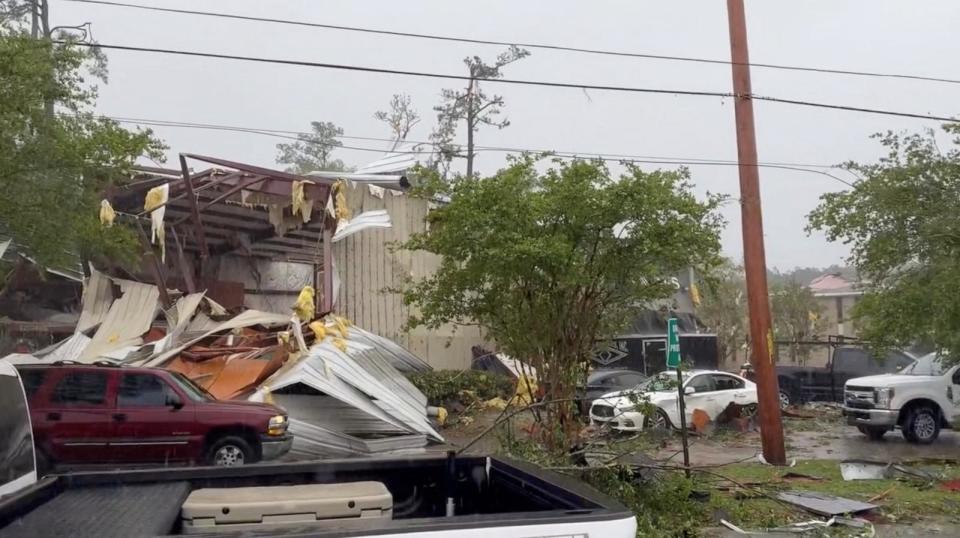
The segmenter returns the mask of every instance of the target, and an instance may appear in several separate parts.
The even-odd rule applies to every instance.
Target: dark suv
[[[18,366],[28,399],[39,461],[57,464],[190,462],[213,465],[240,465],[278,457],[289,451],[293,438],[287,431],[288,419],[284,411],[272,405],[249,402],[218,400],[181,374],[162,369],[98,365],[56,364]]]

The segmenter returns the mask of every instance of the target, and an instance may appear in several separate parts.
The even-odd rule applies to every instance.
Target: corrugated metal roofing
[[[85,332],[99,325],[107,315],[113,301],[112,281],[102,273],[91,267],[91,275],[84,284],[81,302],[82,308],[79,320],[76,328],[77,332]]]
[[[114,301],[94,336],[78,360],[85,362],[92,362],[105,353],[132,345],[142,343],[141,336],[148,331],[159,310],[159,291],[156,286],[128,280],[116,279],[115,282],[120,286],[122,296]]]

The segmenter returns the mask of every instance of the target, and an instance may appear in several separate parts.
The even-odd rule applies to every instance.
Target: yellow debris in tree
[[[484,402],[484,407],[489,408],[487,409],[504,410],[508,406],[508,402],[500,397],[494,397]]]
[[[116,214],[109,201],[103,198],[100,205],[99,217],[101,224],[107,227],[111,227],[115,221]]]
[[[346,182],[342,179],[335,182],[334,186],[335,198],[335,206],[336,218],[338,221],[343,220],[349,220],[350,216],[350,212],[347,206],[346,193]]]
[[[689,288],[689,292],[691,300],[694,306],[700,306],[701,302],[701,298],[698,287],[695,283],[692,283]]]
[[[314,303],[315,291],[312,286],[305,286],[300,292],[293,309],[296,314],[301,321],[311,321],[314,317],[315,307]]]
[[[327,334],[327,329],[324,320],[317,320],[310,323],[309,327],[313,332],[315,336],[317,344],[321,342],[326,338]]]
[[[300,215],[303,223],[306,223],[310,221],[313,205],[312,201],[307,199],[305,195],[305,185],[313,182],[305,181],[292,181],[291,204],[291,211],[294,216]]]
[[[445,424],[448,416],[448,411],[443,407],[439,407],[437,413],[437,421],[441,426]]]
[[[342,338],[336,338],[333,340],[333,344],[341,351],[345,353],[349,350],[348,349],[346,341]]]
[[[537,385],[536,380],[525,375],[521,375],[518,380],[513,398],[511,399],[510,404],[515,405],[529,405],[533,403],[538,386]]]

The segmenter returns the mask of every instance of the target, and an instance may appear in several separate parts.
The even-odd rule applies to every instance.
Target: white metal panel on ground
[[[112,281],[102,273],[91,267],[91,275],[84,283],[81,302],[82,308],[76,329],[77,332],[85,332],[99,325],[106,316],[113,302]]]
[[[299,383],[306,385],[329,396],[337,399],[375,418],[399,428],[409,431],[409,427],[400,419],[395,418],[375,405],[367,395],[343,380],[332,372],[327,373],[323,358],[312,354],[299,361],[291,368],[268,379],[261,384],[260,389],[250,399],[262,400],[265,392],[278,390]]]
[[[369,347],[347,340],[347,353],[342,352],[331,342],[324,342],[315,346],[310,350],[311,358],[317,357],[322,358],[334,375],[371,397],[376,405],[392,416],[406,424],[413,431],[425,434],[437,441],[443,442],[443,438],[432,426],[426,416],[425,407],[417,408],[389,389],[355,360],[358,355]]]
[[[156,286],[127,280],[115,279],[116,283],[120,286],[122,295],[114,301],[88,346],[77,360],[84,362],[92,362],[105,353],[142,342],[141,336],[148,331],[159,310],[159,291]]]
[[[164,312],[166,317],[168,329],[166,337],[156,343],[154,348],[155,352],[161,352],[165,351],[174,345],[178,341],[190,325],[196,311],[205,296],[205,292],[200,292],[187,295],[181,298],[169,309]]]

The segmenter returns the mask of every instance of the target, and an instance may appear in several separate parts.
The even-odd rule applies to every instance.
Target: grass
[[[763,485],[758,487],[773,493],[786,490],[812,491],[867,502],[876,498],[878,521],[911,523],[933,515],[959,514],[953,518],[960,522],[960,493],[941,490],[937,481],[924,481],[904,477],[897,479],[844,481],[841,475],[839,462],[826,460],[799,461],[794,468],[781,468],[756,464],[733,465],[716,469],[721,474],[742,483]],[[713,491],[710,505],[716,510],[726,511],[734,523],[748,527],[762,527],[809,519],[812,515],[766,498],[738,498],[738,492]],[[960,478],[960,468],[939,464],[935,469],[926,466],[945,479]],[[823,478],[823,481],[789,480],[781,477],[790,471]]]

